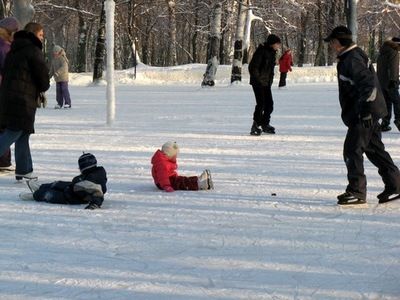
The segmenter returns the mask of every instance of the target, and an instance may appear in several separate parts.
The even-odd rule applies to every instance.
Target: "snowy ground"
[[[400,299],[400,203],[377,205],[376,195],[384,188],[376,169],[367,161],[366,166],[369,188],[369,208],[342,208],[337,206],[335,197],[345,189],[346,173],[341,153],[345,130],[340,119],[335,82],[317,83],[291,83],[286,91],[273,88],[275,106],[272,122],[278,134],[253,137],[248,135],[254,106],[254,97],[246,79],[242,85],[230,86],[223,84],[211,89],[201,89],[198,84],[121,85],[117,87],[117,106],[116,121],[112,127],[106,127],[105,87],[84,86],[77,75],[72,86],[73,108],[69,110],[54,110],[54,85],[48,93],[50,108],[38,110],[35,136],[30,139],[35,170],[42,181],[67,180],[77,174],[77,159],[83,150],[93,152],[108,172],[109,192],[101,210],[87,211],[81,206],[60,206],[18,200],[18,194],[27,190],[23,184],[15,184],[12,176],[0,176],[0,299],[197,299]],[[176,140],[181,147],[179,170],[182,175],[197,175],[205,168],[211,168],[215,186],[214,191],[164,193],[154,187],[150,172],[150,157],[166,140]],[[396,162],[400,165],[400,134],[394,131],[384,135],[384,142]]]

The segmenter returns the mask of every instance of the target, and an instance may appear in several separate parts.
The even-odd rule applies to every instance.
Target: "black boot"
[[[254,121],[251,128],[250,135],[258,136],[261,135],[262,131],[255,121]]]
[[[395,120],[394,123],[398,130],[400,131],[400,120]]]
[[[346,192],[337,196],[338,201],[337,204],[342,205],[350,205],[365,204],[366,202],[365,198],[360,197],[350,192]]]
[[[273,134],[275,134],[275,128],[272,126],[268,124],[263,126],[262,125],[262,129],[264,133]]]
[[[390,131],[392,129],[391,126],[388,125],[390,124],[382,122],[381,126],[379,127],[381,127],[381,131],[384,132]]]

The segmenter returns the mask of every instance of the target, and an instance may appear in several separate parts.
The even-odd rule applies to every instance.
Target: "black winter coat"
[[[14,40],[11,46],[11,51],[7,54],[4,66],[2,83],[0,89],[0,128],[6,128],[14,130],[22,130],[29,133],[34,133],[34,124],[37,105],[36,101],[39,93],[49,89],[49,71],[46,65],[42,51],[42,43],[33,33],[25,31],[19,31],[14,36]]]
[[[382,89],[388,89],[390,81],[392,81],[395,83],[395,87],[399,88],[399,54],[400,46],[392,41],[386,41],[381,47],[379,53],[377,61],[377,73],[379,81],[381,85]]]
[[[104,195],[107,190],[106,186],[107,180],[107,176],[106,172],[104,168],[100,166],[91,168],[86,170],[80,175],[72,179],[73,192],[74,196],[91,204],[94,203],[100,207],[104,200]]]
[[[343,52],[338,57],[337,72],[339,88],[339,98],[342,111],[341,115],[343,121],[346,126],[353,126],[360,122],[360,118],[371,114],[375,120],[386,116],[387,112],[385,101],[381,91],[377,77],[373,69],[369,68],[367,55],[357,46],[353,45]]]
[[[274,69],[276,62],[276,52],[271,46],[266,43],[259,45],[254,54],[249,64],[250,82],[251,85],[260,86],[271,86],[273,82],[274,74]]]

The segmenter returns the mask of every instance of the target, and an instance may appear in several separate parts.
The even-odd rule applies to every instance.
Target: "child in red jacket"
[[[293,61],[291,51],[291,49],[287,49],[280,58],[279,61],[279,67],[280,75],[279,88],[286,86],[286,80],[288,71],[292,72]]]
[[[213,189],[213,184],[210,171],[205,169],[200,176],[190,176],[192,177],[179,176],[177,172],[177,156],[179,152],[179,148],[176,142],[169,141],[164,144],[161,150],[157,150],[151,159],[152,167],[152,174],[155,184],[158,188],[167,192],[173,192],[176,190],[206,190]]]

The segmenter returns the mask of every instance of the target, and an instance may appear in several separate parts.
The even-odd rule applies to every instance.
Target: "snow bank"
[[[184,65],[173,67],[153,67],[141,64],[136,68],[136,80],[134,77],[134,69],[120,70],[115,72],[115,80],[117,85],[153,85],[151,84],[164,85],[175,84],[200,85],[206,68],[206,64],[196,64]],[[332,82],[336,82],[336,66],[320,67],[305,66],[307,67],[293,67],[293,72],[289,73],[287,80],[288,84],[299,83],[309,83]],[[220,65],[216,75],[216,85],[225,85],[230,84],[231,70],[231,65]],[[83,86],[92,85],[92,73],[81,74],[71,73],[70,80],[70,85]],[[242,83],[247,84],[249,80],[248,66],[244,65],[242,71]],[[276,66],[275,71],[275,81],[279,81],[279,72]],[[104,81],[101,85],[106,83]]]

